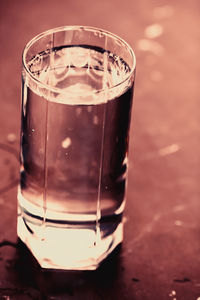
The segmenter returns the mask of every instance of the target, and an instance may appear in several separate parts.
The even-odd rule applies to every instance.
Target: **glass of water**
[[[22,90],[21,162],[20,167],[20,182],[18,192],[18,236],[27,246],[43,268],[82,270],[96,269],[99,265],[123,239],[123,212],[125,203],[127,168],[127,159],[135,67],[135,56],[130,46],[120,38],[113,34],[99,29],[81,26],[66,26],[47,31],[33,38],[26,46],[23,53]]]

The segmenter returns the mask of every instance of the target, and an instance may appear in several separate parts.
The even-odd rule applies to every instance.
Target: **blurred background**
[[[87,299],[170,299],[197,300],[200,295],[200,183],[200,110],[199,106],[200,92],[199,84],[200,66],[199,58],[200,48],[200,2],[196,0],[139,0],[103,0],[99,1],[85,0],[40,0],[0,0],[0,212],[0,299],[44,299]],[[84,276],[76,283],[68,283],[62,293],[49,294],[48,289],[42,292],[37,281],[25,280],[23,276],[19,277],[17,265],[18,259],[16,240],[16,198],[19,173],[18,155],[19,151],[21,70],[21,57],[24,46],[33,37],[42,31],[64,25],[86,25],[103,28],[118,35],[127,41],[134,50],[137,58],[136,79],[130,139],[129,181],[126,211],[124,243],[118,259],[117,269],[114,278],[109,268],[100,270],[91,287],[91,280]],[[104,275],[106,270],[110,277]],[[6,296],[11,298],[1,298]]]

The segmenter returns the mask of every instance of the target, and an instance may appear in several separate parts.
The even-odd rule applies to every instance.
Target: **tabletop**
[[[199,22],[200,2],[196,0],[178,0],[174,1],[160,0],[121,1],[117,0],[100,1],[84,0],[35,1],[29,0],[1,0],[0,5],[0,138],[0,299],[83,299],[184,300],[200,300],[200,294],[200,141],[199,76],[200,72],[199,55],[200,51],[199,34]],[[105,29],[122,37],[133,47],[137,58],[137,66],[130,138],[128,186],[125,213],[124,241],[102,265],[98,270],[77,272],[44,270],[40,268],[25,246],[18,240],[16,232],[17,206],[17,187],[19,179],[20,88],[21,84],[21,55],[24,45],[35,35],[48,29],[63,25],[88,25]]]

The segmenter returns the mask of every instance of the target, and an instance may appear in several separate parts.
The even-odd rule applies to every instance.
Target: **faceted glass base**
[[[72,270],[95,270],[105,258],[114,250],[116,246],[122,242],[123,238],[123,222],[121,221],[117,223],[109,222],[100,225],[101,229],[94,231],[94,227],[78,226],[69,225],[67,227],[62,225],[58,226],[48,225],[48,223],[44,225],[33,223],[19,215],[18,218],[18,236],[27,246],[35,257],[42,268]]]

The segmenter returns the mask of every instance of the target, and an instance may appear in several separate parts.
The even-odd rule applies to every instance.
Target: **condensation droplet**
[[[35,132],[35,129],[32,129],[32,132]]]
[[[71,139],[68,137],[66,137],[62,142],[62,146],[64,149],[68,148],[71,144]]]

